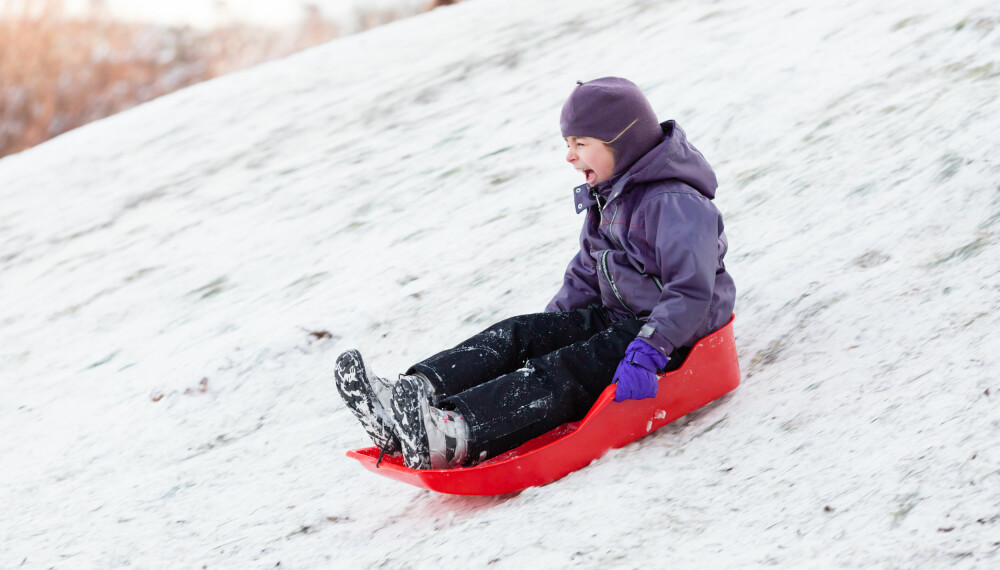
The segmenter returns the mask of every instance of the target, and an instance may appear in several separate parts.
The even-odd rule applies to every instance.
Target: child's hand
[[[658,388],[657,371],[665,367],[669,359],[640,339],[634,339],[627,348],[625,356],[618,366],[613,379],[617,384],[615,401],[622,401],[628,399],[641,399],[653,397],[657,394]]]

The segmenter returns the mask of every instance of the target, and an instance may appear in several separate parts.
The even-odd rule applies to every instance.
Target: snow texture
[[[1000,566],[1000,339],[1000,17],[994,0],[717,1],[475,0],[395,23],[153,101],[0,161],[0,461],[0,568],[192,568],[467,567],[896,568],[987,568]],[[744,379],[737,391],[554,483],[510,496],[474,498],[437,495],[371,475],[342,454],[366,443],[363,430],[338,397],[330,376],[337,353],[359,347],[379,374],[390,375],[506,316],[540,310],[557,289],[583,219],[573,214],[571,188],[581,181],[564,160],[557,113],[576,80],[614,74],[630,78],[645,89],[662,119],[675,118],[717,169],[731,250],[727,261],[738,287],[736,334]]]

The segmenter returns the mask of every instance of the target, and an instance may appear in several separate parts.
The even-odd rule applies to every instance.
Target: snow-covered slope
[[[1000,344],[995,333],[1000,321],[1000,17],[992,0],[702,2],[475,0],[331,43],[300,55],[179,92],[0,161],[0,566],[34,568],[220,568],[437,567],[748,567],[985,568],[1000,564]],[[662,118],[676,118],[717,169],[731,247],[728,263],[739,288],[736,329],[745,382],[735,393],[549,486],[495,498],[441,497],[371,475],[342,455],[366,439],[330,384],[331,363],[340,351],[357,346],[387,375],[507,315],[539,310],[556,290],[582,221],[573,212],[570,188],[581,181],[563,161],[557,111],[576,80],[613,74],[631,78],[645,89]]]

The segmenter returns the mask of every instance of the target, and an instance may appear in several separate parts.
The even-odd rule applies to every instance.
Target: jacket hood
[[[660,124],[662,135],[660,142],[637,160],[627,172],[616,175],[592,187],[586,184],[574,188],[575,211],[581,214],[596,203],[594,196],[599,195],[606,200],[612,200],[625,193],[636,184],[673,180],[679,181],[693,188],[709,199],[714,199],[718,184],[714,171],[700,152],[687,140],[685,132],[672,120]]]
[[[718,185],[715,173],[702,154],[689,142],[683,129],[672,120],[660,124],[663,131],[663,138],[659,144],[635,162],[626,175],[631,183],[645,183],[673,179],[679,180],[695,189],[709,199],[713,199]]]

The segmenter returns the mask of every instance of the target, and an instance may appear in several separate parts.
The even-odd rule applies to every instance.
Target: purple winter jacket
[[[734,309],[735,285],[722,262],[728,247],[720,212],[712,202],[717,186],[715,174],[701,153],[687,141],[684,131],[672,121],[661,123],[665,138],[623,173],[592,188],[585,184],[574,189],[577,212],[588,211],[580,238],[581,248],[566,270],[563,286],[548,305],[545,312],[575,310],[598,302],[608,309],[614,319],[638,318],[646,322],[637,336],[667,356],[677,347],[689,346],[727,323]]]

